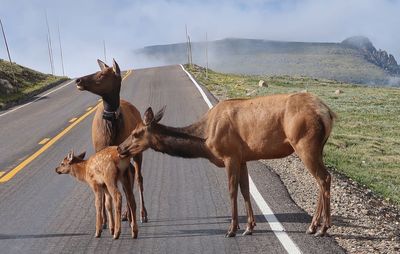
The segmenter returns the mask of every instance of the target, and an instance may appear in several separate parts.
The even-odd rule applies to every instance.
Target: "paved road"
[[[145,198],[149,215],[149,223],[140,225],[138,240],[131,240],[127,224],[124,223],[120,240],[114,241],[106,230],[100,239],[94,238],[95,217],[93,196],[90,189],[85,184],[77,182],[69,176],[56,174],[53,169],[72,147],[76,151],[87,150],[90,155],[93,151],[90,132],[93,113],[78,124],[7,182],[0,184],[0,253],[7,253],[153,253],[287,253],[253,200],[257,222],[256,233],[252,236],[227,239],[223,237],[229,223],[230,209],[225,171],[203,159],[187,160],[149,151],[145,152],[143,170],[145,186]],[[25,107],[0,117],[0,171],[8,172],[41,147],[38,142],[44,138],[52,138],[69,125],[69,120],[84,114],[88,107],[96,105],[98,98],[86,92],[78,92],[73,83]],[[142,114],[149,105],[155,110],[168,105],[162,123],[177,126],[189,125],[209,109],[199,92],[178,65],[158,68],[136,70],[123,81],[122,97],[136,105]],[[253,162],[249,164],[250,174],[260,192],[272,209],[290,237],[304,253],[342,253],[332,238],[315,238],[304,233],[310,220],[308,216],[292,202],[280,180],[271,170],[258,162]],[[245,215],[243,199],[239,198],[239,211],[242,230],[245,226]]]

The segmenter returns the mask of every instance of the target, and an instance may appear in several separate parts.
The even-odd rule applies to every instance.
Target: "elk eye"
[[[133,135],[134,138],[138,138],[142,136],[143,135],[143,131],[137,131],[139,132],[134,132]]]

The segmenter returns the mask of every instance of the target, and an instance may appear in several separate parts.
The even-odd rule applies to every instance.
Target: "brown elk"
[[[97,60],[100,67],[101,71],[76,79],[76,85],[79,90],[86,90],[102,97],[102,103],[98,108],[92,123],[92,141],[96,152],[108,146],[118,145],[124,141],[136,127],[142,124],[140,113],[133,105],[126,101],[120,100],[121,78],[121,72],[119,67],[115,60],[113,60],[113,67],[108,67],[102,60]],[[136,178],[140,195],[141,213],[141,222],[147,222],[147,211],[144,204],[143,183],[143,179],[141,171],[142,161],[142,153],[138,153],[133,158]]]
[[[164,114],[164,109],[160,110],[154,117],[151,107],[144,113],[144,120],[118,148],[121,157],[133,155],[142,152],[148,148],[174,156],[193,158],[201,157],[206,158],[219,167],[226,167],[232,211],[232,220],[226,236],[230,237],[235,236],[238,226],[237,196],[239,184],[244,200],[247,213],[247,226],[244,235],[251,235],[256,224],[250,200],[247,161],[265,159],[282,158],[296,152],[310,172],[316,179],[320,189],[317,207],[307,233],[323,236],[330,226],[330,187],[331,177],[323,162],[323,148],[331,132],[335,115],[320,99],[308,93],[273,95],[249,99],[234,99],[221,102],[207,112],[198,122],[183,128],[177,128],[165,126],[158,123]]]
[[[100,237],[102,230],[103,216],[103,207],[106,207],[109,223],[110,232],[114,239],[118,239],[121,232],[121,207],[122,197],[118,187],[118,181],[121,182],[126,196],[128,208],[130,212],[129,220],[131,224],[131,232],[133,238],[137,238],[138,230],[136,222],[136,207],[131,185],[131,178],[129,170],[130,157],[120,158],[117,151],[117,146],[106,148],[89,157],[89,160],[84,160],[85,152],[75,157],[72,151],[67,155],[56,169],[57,174],[69,174],[81,181],[85,182],[90,186],[93,191],[95,196],[96,218],[96,230],[95,237]],[[114,219],[112,213],[112,206],[114,206],[115,214]],[[105,195],[105,206],[103,203],[103,195]]]

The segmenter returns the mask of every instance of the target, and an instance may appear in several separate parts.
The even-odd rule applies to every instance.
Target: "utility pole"
[[[187,63],[190,64],[190,58],[189,43],[189,39],[187,26],[185,23],[186,35],[187,52],[187,56],[188,60],[187,58]]]
[[[51,37],[49,26],[47,14],[47,11],[45,11],[45,15],[46,23],[48,34],[47,38],[48,42],[48,46],[50,62],[52,75],[54,75],[54,64],[52,48]]]
[[[103,40],[103,44],[104,56],[104,62],[107,63],[106,52],[106,47],[105,40]]]
[[[9,50],[8,45],[6,38],[6,37],[3,26],[1,19],[0,17],[0,25],[1,27],[4,40],[8,55],[8,57],[11,64],[12,62],[12,60],[11,59]]]
[[[191,68],[193,64],[192,57],[192,50],[190,36],[188,36],[189,50],[189,57],[190,61],[189,62]]]
[[[63,61],[63,54],[61,40],[60,31],[59,22],[58,24],[58,37],[59,41],[60,55],[61,59],[62,71],[63,76],[65,76],[64,66]]]
[[[206,46],[205,50],[206,58],[206,79],[208,79],[208,40],[207,31],[206,33]]]

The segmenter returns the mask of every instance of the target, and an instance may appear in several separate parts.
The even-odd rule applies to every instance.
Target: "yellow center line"
[[[67,127],[53,138],[47,142],[47,143],[34,153],[18,165],[7,173],[0,171],[0,183],[4,183],[8,181],[13,178],[16,174],[24,168],[31,162],[44,152],[54,144],[66,134],[74,127],[95,111],[101,104],[101,102],[95,106],[88,111]],[[129,76],[132,72],[133,71],[128,71],[127,73],[122,80],[123,80]]]
[[[42,140],[37,144],[42,145],[46,143],[51,139],[49,138],[45,138]]]
[[[77,120],[78,118],[75,117],[71,119],[70,118],[69,123],[71,123]]]
[[[91,107],[89,107],[85,110],[89,111],[93,108]]]

